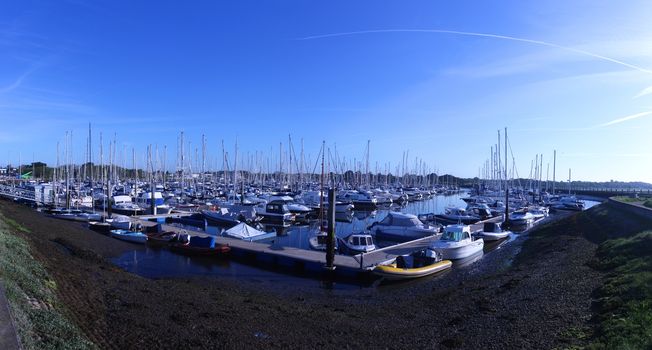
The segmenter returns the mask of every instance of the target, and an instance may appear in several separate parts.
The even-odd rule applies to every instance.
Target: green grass
[[[596,292],[599,298],[597,304],[598,336],[596,341],[589,347],[595,349],[652,349],[652,231],[644,231],[628,237],[608,240],[599,246],[593,266],[608,273],[607,282]]]
[[[56,283],[50,277],[42,265],[30,254],[29,245],[25,239],[16,234],[17,232],[28,233],[27,229],[13,220],[0,215],[0,278],[3,282],[23,348],[28,350],[35,349],[93,349],[94,345],[84,337],[78,327],[68,320],[61,311],[62,307],[56,297]]]
[[[652,200],[646,200],[643,204],[645,207],[652,208]]]
[[[11,228],[16,231],[22,232],[25,233],[29,233],[29,230],[24,227],[20,224],[18,223],[14,220],[10,218],[2,217],[2,221]]]
[[[627,196],[617,196],[619,197],[614,197],[612,198],[620,202],[627,203],[638,203],[643,201],[645,199],[631,197]]]
[[[516,262],[527,259],[539,259],[548,252],[559,248],[559,239],[574,239],[579,236],[599,245],[590,266],[605,273],[605,283],[594,293],[597,299],[595,313],[596,329],[589,334],[582,329],[571,328],[558,335],[561,339],[569,342],[578,340],[590,349],[652,349],[652,224],[650,220],[610,204],[606,203],[565,219],[545,225],[532,232],[522,248],[522,254],[517,255]]]

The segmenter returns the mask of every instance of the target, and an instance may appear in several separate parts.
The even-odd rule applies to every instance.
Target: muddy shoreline
[[[289,285],[249,282],[240,283],[212,278],[148,279],[123,271],[108,260],[134,249],[132,245],[92,232],[79,224],[48,218],[26,207],[0,200],[0,211],[31,231],[25,235],[31,243],[34,256],[44,264],[58,284],[58,296],[66,306],[69,315],[95,344],[105,349],[148,348],[249,348],[255,346],[290,348],[341,347],[363,348],[404,348],[408,346],[425,346],[429,348],[529,348],[544,349],[577,344],[577,340],[567,338],[565,331],[575,327],[587,327],[591,314],[591,295],[603,277],[585,264],[594,256],[596,244],[578,236],[565,236],[543,249],[525,249],[512,261],[526,240],[525,235],[482,258],[478,263],[441,276],[408,284],[332,292],[324,289],[299,289]]]

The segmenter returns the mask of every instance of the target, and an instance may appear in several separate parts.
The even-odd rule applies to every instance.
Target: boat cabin
[[[445,228],[444,232],[439,240],[446,241],[453,241],[458,242],[464,240],[471,240],[471,231],[470,226],[466,225],[450,225]]]
[[[374,245],[373,241],[372,236],[368,235],[360,235],[354,234],[348,237],[348,243],[354,246],[369,246]]]
[[[152,198],[152,193],[150,192],[143,192],[138,196],[136,200],[137,204],[144,205],[151,205]],[[154,192],[154,197],[155,205],[159,206],[160,205],[164,205],[164,200],[161,192]]]
[[[290,213],[290,212],[287,206],[284,202],[272,202],[267,204],[265,208],[265,212],[269,214],[285,214]]]

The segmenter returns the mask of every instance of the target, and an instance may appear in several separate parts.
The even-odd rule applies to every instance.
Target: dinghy
[[[373,273],[386,279],[391,280],[401,280],[418,278],[430,275],[449,269],[452,265],[451,260],[443,260],[441,254],[429,249],[425,249],[411,254],[398,256],[395,260],[387,264],[378,265],[373,269]]]

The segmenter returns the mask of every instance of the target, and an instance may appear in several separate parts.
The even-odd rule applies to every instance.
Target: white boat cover
[[[250,240],[262,235],[266,235],[269,233],[262,231],[258,230],[250,226],[245,223],[241,223],[225,231],[224,234],[228,236],[245,240]]]

